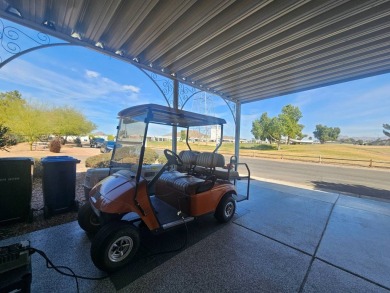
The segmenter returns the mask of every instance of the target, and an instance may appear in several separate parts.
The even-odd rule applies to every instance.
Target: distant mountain
[[[362,136],[351,136],[353,137],[347,136],[339,136],[338,140],[344,140],[349,139],[358,140],[362,140],[368,142],[379,140],[385,140],[389,138],[385,136],[380,137],[376,137]]]

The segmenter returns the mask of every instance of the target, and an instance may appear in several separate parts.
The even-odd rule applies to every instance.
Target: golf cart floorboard
[[[178,215],[179,211],[173,207],[162,200],[159,199],[154,196],[149,197],[153,206],[157,217],[161,225],[162,226],[168,228],[171,226],[175,226],[177,225],[184,224],[184,220],[186,222],[192,221],[194,218],[192,217],[188,217],[186,214],[182,213]]]
[[[248,196],[247,195],[239,194],[238,193],[236,201],[239,202],[243,201],[248,199]]]

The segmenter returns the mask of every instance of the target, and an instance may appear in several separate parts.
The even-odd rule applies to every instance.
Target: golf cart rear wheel
[[[105,225],[101,228],[92,241],[91,250],[91,258],[96,267],[107,272],[112,272],[117,270],[129,263],[136,253],[139,247],[140,241],[139,233],[135,227],[126,222],[121,221],[119,222],[112,222]]]
[[[79,225],[82,229],[88,233],[96,233],[101,227],[99,219],[92,209],[91,204],[87,201],[84,205],[79,208],[78,213],[78,221]]]
[[[221,200],[218,206],[214,215],[216,219],[220,222],[225,223],[229,222],[233,217],[235,213],[236,204],[231,194],[226,194]]]

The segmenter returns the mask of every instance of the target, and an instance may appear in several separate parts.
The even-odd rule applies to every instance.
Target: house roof
[[[0,0],[0,17],[46,32],[77,45],[85,46],[184,83],[219,95],[235,102],[246,103],[369,76],[390,72],[390,0],[368,0],[364,1],[330,0],[315,1],[299,0],[253,0],[212,0],[165,1],[149,0],[142,1],[110,0],[93,1],[87,0]]]

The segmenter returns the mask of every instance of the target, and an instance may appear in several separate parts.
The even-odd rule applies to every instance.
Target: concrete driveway
[[[133,264],[103,280],[97,281],[79,280],[80,292],[278,292],[390,292],[390,203],[323,192],[252,180],[250,200],[238,203],[237,214],[230,224],[218,224],[211,215],[188,225],[188,233],[184,228],[159,236],[146,235],[142,239],[141,248]],[[105,276],[92,263],[89,255],[90,239],[78,226],[76,221],[0,242],[1,246],[28,239],[33,247],[43,250],[56,265],[69,266],[78,274],[86,276]],[[44,260],[35,253],[32,257],[32,292],[76,292],[76,283],[72,278],[63,276],[47,268]],[[162,253],[182,246],[187,237],[187,247],[179,252]]]

